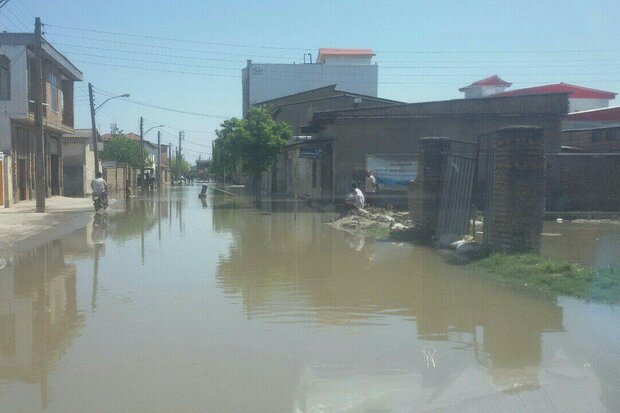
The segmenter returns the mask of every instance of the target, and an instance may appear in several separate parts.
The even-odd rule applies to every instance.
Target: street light
[[[95,108],[95,112],[96,112],[106,103],[110,100],[118,98],[126,98],[130,97],[130,94],[125,94],[121,95],[108,98]]]
[[[97,134],[95,114],[105,103],[112,99],[122,97],[129,97],[129,94],[125,94],[108,98],[103,102],[95,109],[94,104],[93,87],[91,83],[88,84],[91,117],[92,139],[93,144],[94,148],[95,171],[97,175],[100,172],[99,165],[98,144],[97,139]]]
[[[141,176],[141,186],[143,190],[144,188],[144,181],[145,177],[144,172],[144,135],[145,135],[150,131],[157,128],[164,127],[165,125],[161,124],[163,125],[154,126],[146,130],[146,132],[143,132],[143,117],[141,117],[140,120],[140,142],[141,146],[140,146],[141,173],[140,178]]]

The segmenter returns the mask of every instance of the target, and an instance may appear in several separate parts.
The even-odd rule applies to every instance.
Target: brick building
[[[335,84],[255,104],[272,108],[272,115],[275,120],[286,122],[290,125],[294,136],[299,137],[302,133],[302,129],[312,121],[315,112],[321,111],[360,108],[368,108],[397,105],[404,103],[396,101],[339,90]],[[279,155],[275,166],[263,181],[263,189],[269,192],[284,193],[293,193],[293,171],[299,139],[292,139],[287,147],[286,151]],[[299,193],[311,195],[316,189],[316,166],[317,160],[301,159],[296,163],[297,175],[300,179]]]
[[[12,202],[34,198],[35,178],[35,170],[34,87],[34,55],[35,35],[31,33],[0,33],[0,99],[4,104],[3,116],[0,116],[0,151],[5,156],[3,168],[5,179],[0,183],[5,206],[9,206]],[[43,111],[47,195],[60,195],[63,191],[62,138],[64,133],[74,133],[74,81],[82,81],[82,73],[65,57],[48,42],[44,40],[42,45]]]
[[[301,129],[304,134],[312,134],[313,139],[299,145],[323,148],[324,157],[317,164],[314,178],[317,182],[317,198],[333,201],[348,189],[352,182],[363,183],[367,155],[378,154],[405,154],[417,156],[419,138],[431,136],[443,136],[466,141],[476,141],[480,136],[492,133],[504,127],[515,125],[528,125],[542,128],[544,153],[559,153],[561,145],[561,119],[566,115],[568,106],[567,93],[535,95],[478,99],[466,99],[394,105],[384,107],[316,112],[309,126]]]

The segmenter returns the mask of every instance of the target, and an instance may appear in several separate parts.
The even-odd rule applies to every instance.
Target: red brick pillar
[[[540,248],[541,234],[543,221],[545,194],[545,182],[543,128],[530,126],[514,126],[498,130],[495,154],[495,169],[493,177],[491,208],[491,231],[489,239],[489,247],[493,250],[498,250],[510,253],[528,251],[538,253]]]
[[[450,144],[449,138],[431,137],[428,138],[421,138],[419,141],[419,151],[417,171],[417,175],[415,181],[409,185],[409,212],[417,233],[421,240],[430,241],[435,232],[437,225],[437,216],[440,198],[442,170],[444,154],[448,151]]]

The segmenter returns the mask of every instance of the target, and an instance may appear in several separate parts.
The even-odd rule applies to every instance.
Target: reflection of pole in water
[[[158,221],[158,239],[161,245],[161,200],[160,193],[158,190],[157,201]]]
[[[141,210],[141,262],[143,266],[145,262],[144,237],[144,226],[145,204],[143,200],[141,204],[142,205]]]
[[[93,279],[93,283],[91,299],[91,313],[94,313],[96,306],[96,298],[98,283],[99,256],[99,245],[95,245],[95,255],[94,262]]]
[[[43,409],[47,408],[48,404],[47,371],[46,355],[47,353],[47,300],[47,258],[48,246],[46,245],[42,247],[43,255],[43,270],[40,278],[38,296],[39,294],[39,304],[38,308],[39,316],[39,321],[38,326],[40,333],[40,339],[38,351],[40,375],[41,379],[40,389],[41,405]]]

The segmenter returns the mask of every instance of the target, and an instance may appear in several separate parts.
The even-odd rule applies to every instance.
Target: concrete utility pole
[[[93,87],[91,83],[88,83],[89,96],[90,104],[91,124],[92,130],[92,140],[93,144],[94,152],[95,172],[96,174],[100,172],[99,161],[98,146],[97,139],[97,133],[95,115],[95,111],[93,91]]]
[[[35,112],[35,143],[36,147],[35,168],[36,184],[35,182],[36,210],[37,213],[44,213],[46,209],[46,188],[45,157],[44,146],[43,113],[42,90],[43,86],[42,67],[42,46],[41,23],[40,18],[36,16],[35,23],[35,43],[34,48],[35,58],[34,71],[35,75],[34,88]]]
[[[158,130],[157,141],[157,169],[156,174],[157,186],[158,192],[161,188],[161,131]]]
[[[180,130],[179,135],[179,143],[178,147],[177,164],[177,168],[179,173],[179,177],[182,170],[182,144],[182,140],[184,137],[184,132]]]
[[[172,161],[172,144],[173,143],[169,142],[168,149],[168,158],[170,171],[169,172],[171,176],[171,186],[174,186],[174,175],[173,173],[171,161]]]
[[[143,117],[140,117],[140,162],[141,168],[140,183],[141,181],[140,188],[143,189],[144,187],[144,146],[143,121]]]

